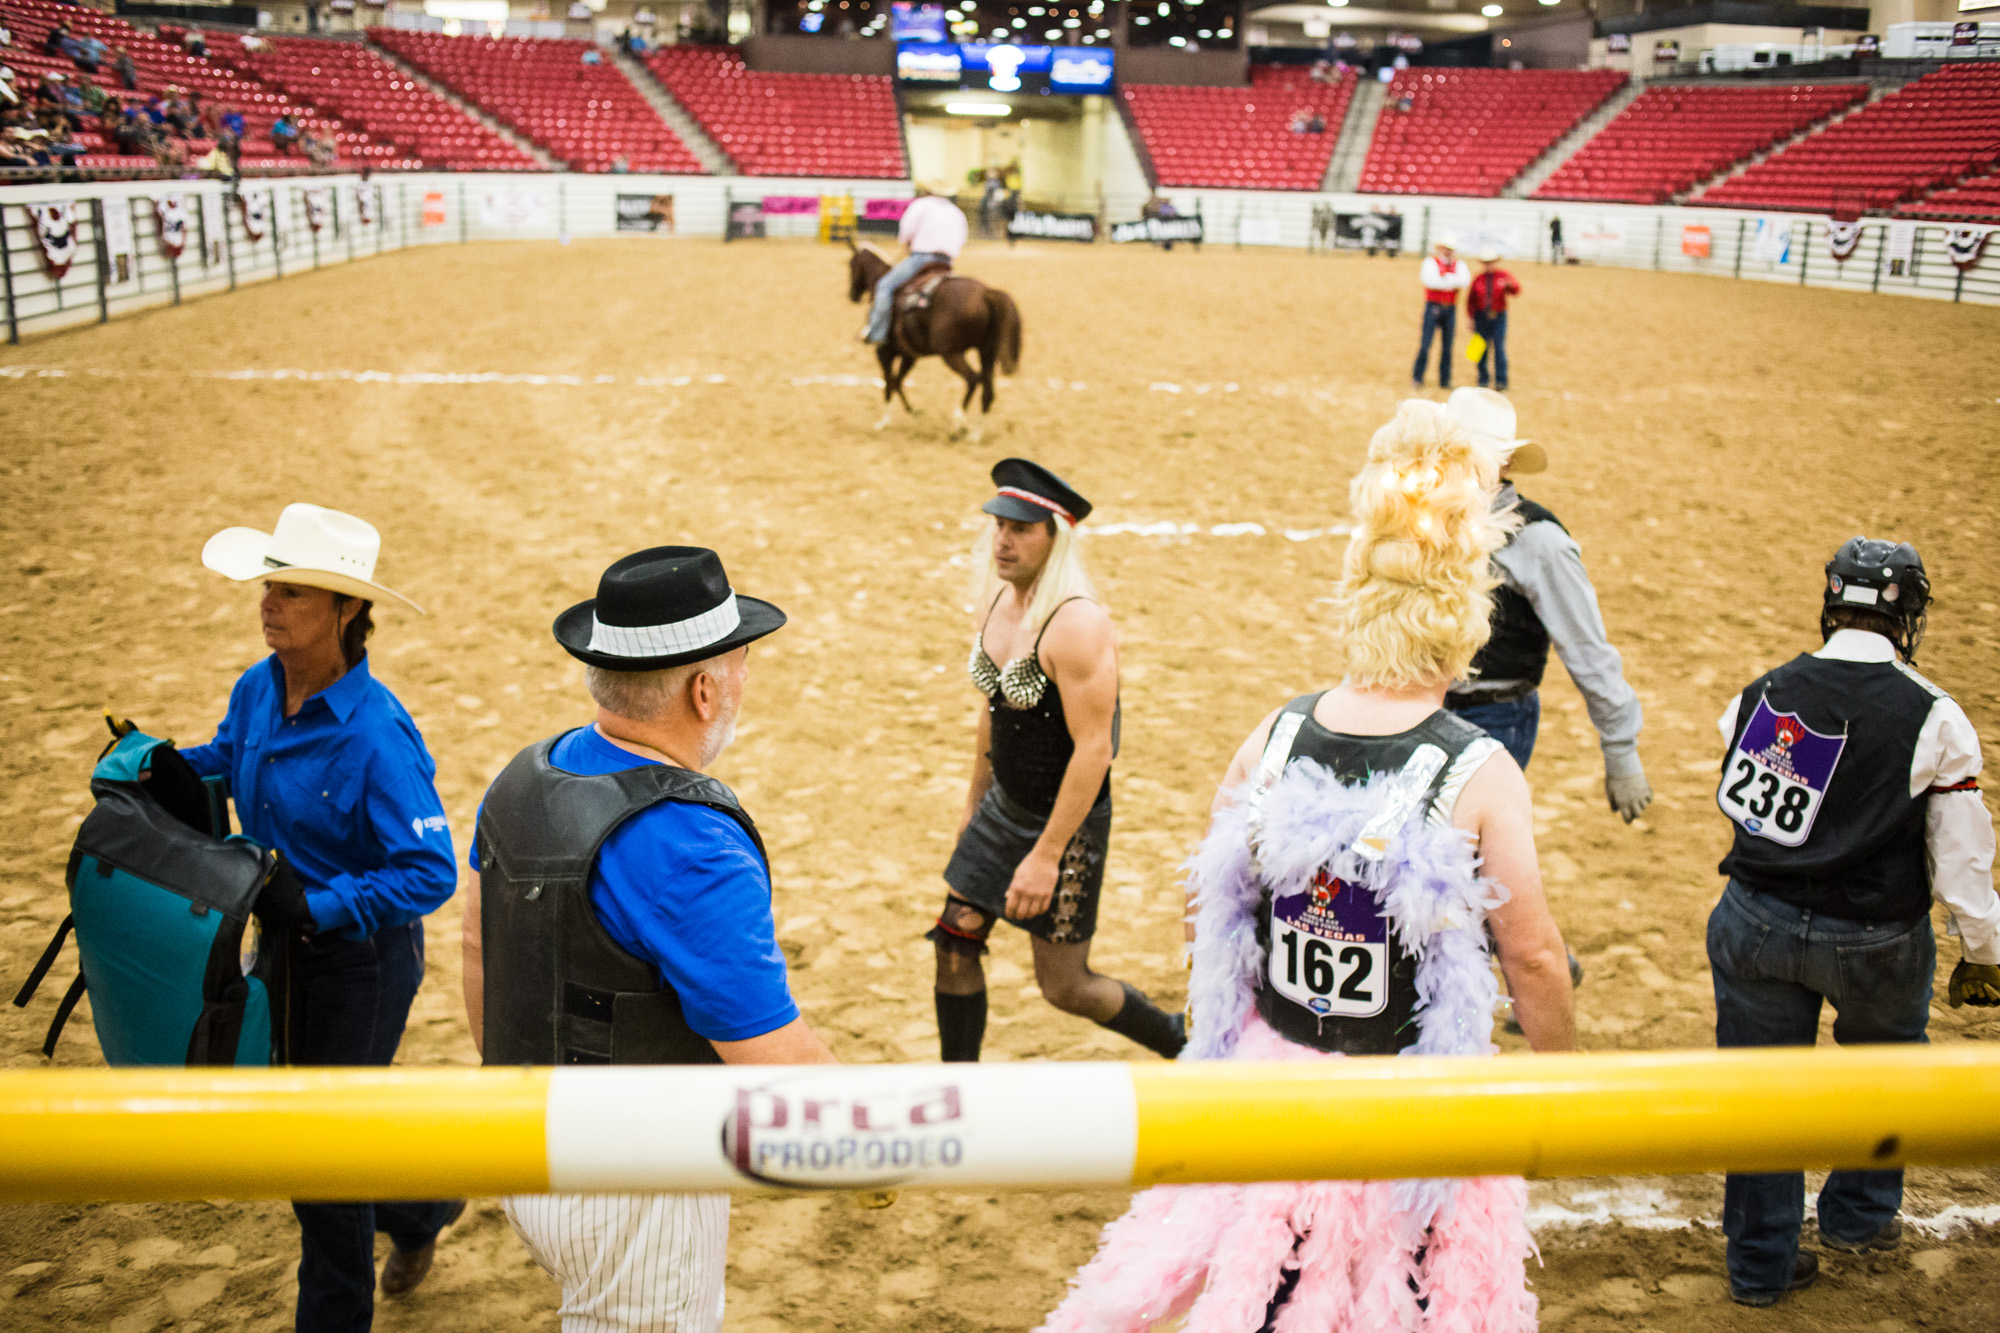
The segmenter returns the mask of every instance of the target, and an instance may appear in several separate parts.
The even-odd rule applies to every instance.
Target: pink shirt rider
[[[936,253],[955,259],[968,239],[968,225],[964,214],[949,198],[931,195],[915,199],[903,213],[897,239],[913,253]]]

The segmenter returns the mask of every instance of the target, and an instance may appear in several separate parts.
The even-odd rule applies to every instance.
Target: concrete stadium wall
[[[374,177],[382,201],[373,225],[357,221],[351,176],[249,181],[245,189],[283,191],[291,225],[252,243],[221,182],[128,182],[10,187],[0,198],[8,295],[6,331],[15,339],[395,251],[428,245],[519,239],[718,237],[730,204],[776,195],[850,195],[857,200],[909,196],[910,182],[652,176],[415,174]],[[1418,254],[1431,237],[1453,230],[1467,252],[1492,243],[1518,262],[1547,259],[1547,220],[1560,215],[1571,254],[1588,264],[2000,305],[2000,246],[1993,247],[1963,276],[1944,255],[1944,226],[1919,225],[1911,273],[1891,276],[1884,260],[1888,224],[1868,219],[1858,251],[1843,265],[1830,258],[1825,216],[1773,215],[1793,225],[1790,252],[1782,259],[1759,257],[1756,215],[1732,210],[1567,204],[1538,201],[1175,189],[1164,192],[1183,213],[1201,213],[1212,245],[1308,248],[1315,206],[1356,213],[1394,204],[1405,216],[1405,253]],[[25,204],[65,199],[77,201],[80,245],[67,275],[59,283],[46,273]],[[168,188],[221,200],[219,235],[205,231],[203,208],[191,201],[188,245],[176,264],[160,253],[151,199]],[[98,261],[97,209],[124,209],[132,222],[136,261],[122,277]],[[616,196],[671,196],[674,226],[671,233],[620,232]],[[319,233],[306,224],[302,192],[316,186],[332,186],[333,214]],[[816,235],[816,219],[801,215],[768,220],[773,237]],[[1684,228],[1707,225],[1711,254],[1699,259],[1682,253]],[[1130,220],[1137,208],[1110,201],[1110,221]]]

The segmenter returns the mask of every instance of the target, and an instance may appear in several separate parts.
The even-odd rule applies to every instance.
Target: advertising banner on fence
[[[303,203],[307,224],[314,233],[324,229],[331,217],[331,199],[329,189],[324,186],[307,187],[303,192]]]
[[[763,196],[761,207],[765,216],[817,215],[820,204],[819,196],[783,196]]]
[[[1706,259],[1712,256],[1712,234],[1710,226],[1706,224],[1687,224],[1682,227],[1681,250],[1683,256],[1696,259]]]
[[[1040,212],[1022,209],[1008,223],[1008,234],[1014,238],[1061,240],[1089,243],[1096,239],[1096,217],[1090,214]],[[1118,239],[1115,226],[1113,240]]]
[[[1243,245],[1265,245],[1274,246],[1281,243],[1282,231],[1280,221],[1277,217],[1242,217],[1238,221],[1237,242]]]
[[[673,233],[675,229],[674,195],[649,195],[619,194],[616,198],[615,230],[622,232],[660,232]]]
[[[1115,224],[1110,228],[1110,239],[1115,244],[1139,242],[1174,242],[1178,241],[1199,242],[1204,239],[1203,218],[1197,217],[1153,218]]]
[[[1945,243],[1947,254],[1953,264],[1962,271],[1976,267],[1985,248],[1992,229],[1984,226],[1961,226],[1947,229]]]
[[[1625,248],[1626,237],[1620,224],[1599,218],[1574,226],[1566,234],[1566,251],[1576,258],[1602,262],[1609,261],[1622,254]]]
[[[442,190],[435,190],[424,193],[420,224],[426,228],[444,227],[448,221],[446,197]]]
[[[1365,213],[1339,213],[1335,215],[1333,245],[1337,248],[1374,250],[1380,248],[1399,250],[1402,244],[1404,219],[1400,215],[1369,212]]]
[[[1759,218],[1756,222],[1752,240],[1752,257],[1759,262],[1783,265],[1789,261],[1793,224],[1791,219],[1767,216]]]
[[[103,232],[105,251],[109,264],[108,281],[114,284],[130,281],[136,272],[136,246],[131,208],[132,200],[128,199],[106,199],[103,204]]]
[[[1828,241],[1830,253],[1837,263],[1843,263],[1853,255],[1858,247],[1862,233],[1862,223],[1858,221],[1830,221],[1828,232]]]
[[[237,197],[246,234],[252,243],[260,242],[269,232],[271,227],[271,192],[267,190],[255,190],[248,192],[239,192]]]
[[[379,206],[379,188],[374,182],[360,182],[351,186],[354,214],[359,227],[368,227],[376,224]]]
[[[479,219],[482,226],[514,230],[543,228],[552,225],[547,191],[539,188],[514,186],[484,188],[479,195]]]
[[[227,201],[222,194],[214,192],[204,192],[199,195],[205,248],[205,264],[210,267],[221,265],[225,258],[224,251]]]
[[[743,202],[730,205],[726,220],[725,240],[760,238],[766,235],[766,219],[760,204],[753,202]]]
[[[1906,277],[1912,274],[1916,233],[1915,222],[1891,220],[1887,225],[1884,257],[1886,275],[1892,277]]]

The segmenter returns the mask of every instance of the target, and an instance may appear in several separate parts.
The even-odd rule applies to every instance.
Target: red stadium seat
[[[1126,85],[1121,92],[1163,186],[1316,190],[1321,186],[1357,81],[1353,71],[1321,82],[1303,67],[1253,66],[1249,88],[1190,87],[1169,85]],[[1325,124],[1324,133],[1298,133],[1289,128],[1298,114],[1317,115]]]
[[[646,58],[647,68],[747,175],[830,176],[865,178],[905,178],[909,173],[903,152],[900,113],[889,77],[750,72],[732,48],[681,45],[665,47]]]
[[[1504,187],[1623,86],[1627,75],[1612,70],[1576,71],[1415,68],[1399,71],[1384,91],[1384,102],[1358,188],[1367,193],[1498,196]],[[1410,99],[1409,111],[1398,109],[1404,97]]]

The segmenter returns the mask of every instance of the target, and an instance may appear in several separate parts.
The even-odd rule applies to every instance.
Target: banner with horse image
[[[1332,246],[1337,249],[1400,250],[1402,245],[1404,220],[1400,214],[1370,211],[1365,213],[1334,213],[1332,219]]]
[[[675,195],[620,194],[616,196],[615,230],[622,232],[665,232],[670,234],[675,231]]]
[[[303,192],[305,214],[308,225],[313,232],[319,232],[324,229],[331,216],[331,203],[327,186],[315,186],[306,188]]]
[[[157,241],[162,255],[170,261],[177,261],[185,250],[188,236],[189,222],[186,197],[182,192],[170,191],[153,196],[153,204],[155,213]]]
[[[261,242],[270,231],[271,223],[271,191],[259,190],[236,195],[246,235],[252,243]]]
[[[1962,272],[1977,267],[1993,228],[1981,226],[1960,226],[1947,229],[1945,240],[1945,246],[1947,254],[1954,266]]]
[[[1860,243],[1864,225],[1858,221],[1829,221],[1828,226],[1828,242],[1830,254],[1835,261],[1843,264],[1854,255]]]
[[[33,220],[36,237],[45,267],[52,279],[59,281],[65,276],[77,252],[78,244],[74,200],[61,200],[26,205]]]

